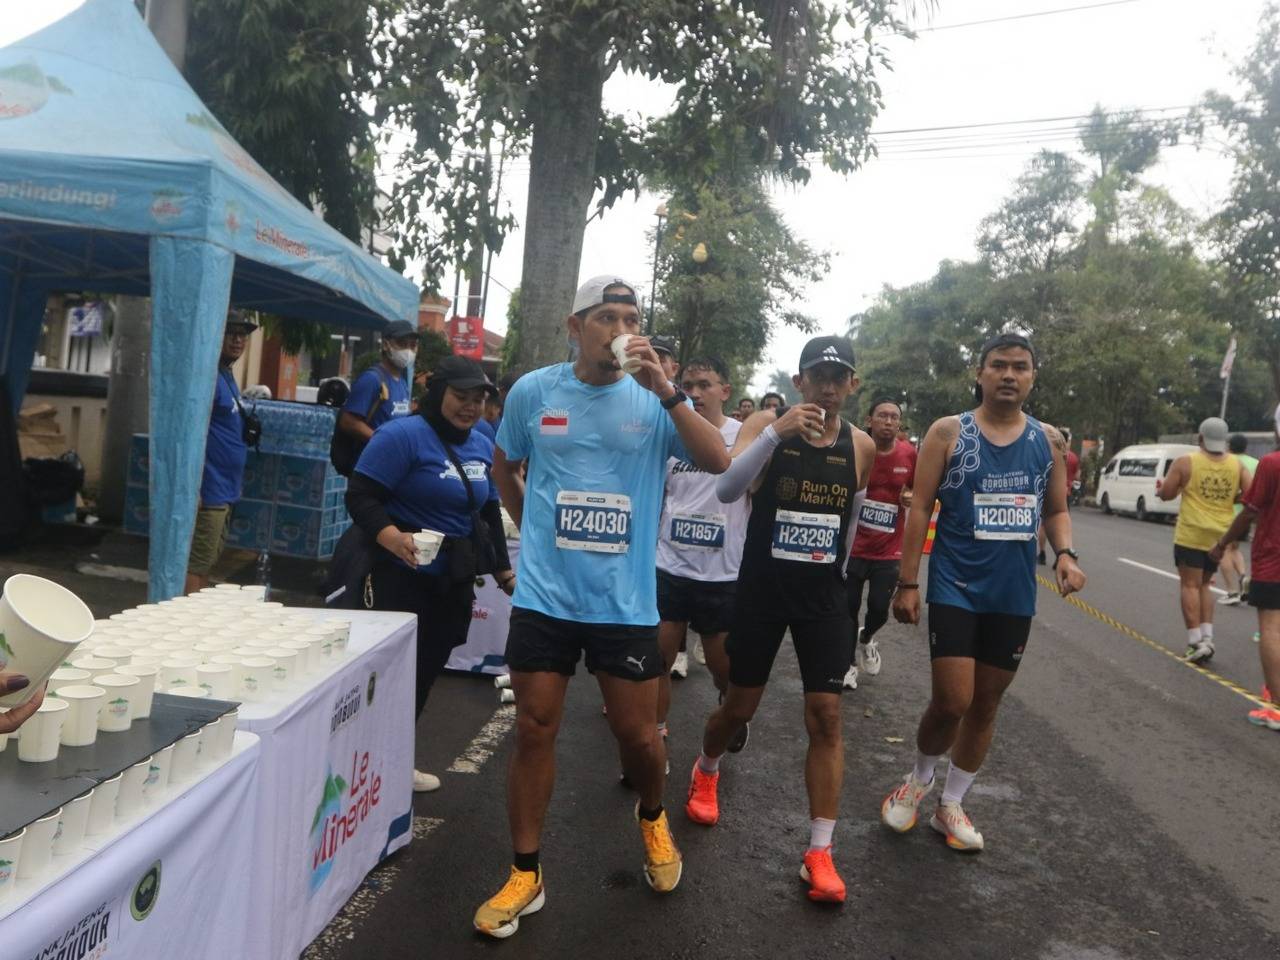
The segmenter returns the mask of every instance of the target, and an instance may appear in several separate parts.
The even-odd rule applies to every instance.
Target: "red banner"
[[[479,317],[464,317],[454,316],[448,322],[448,338],[454,354],[478,360],[483,359],[484,348],[483,333],[483,319]]]

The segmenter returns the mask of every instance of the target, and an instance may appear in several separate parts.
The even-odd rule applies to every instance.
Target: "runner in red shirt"
[[[1257,609],[1259,622],[1259,650],[1264,681],[1260,708],[1249,712],[1248,719],[1253,724],[1280,732],[1280,450],[1267,455],[1260,460],[1252,483],[1244,497],[1243,508],[1216,546],[1209,553],[1209,559],[1218,564],[1227,547],[1243,538],[1256,519],[1258,524],[1251,551],[1252,576],[1248,588],[1248,602]],[[1280,406],[1275,411],[1276,438],[1280,439]]]
[[[1067,446],[1066,452],[1064,456],[1064,463],[1066,470],[1066,481],[1067,507],[1069,512],[1071,504],[1071,497],[1080,467],[1080,458],[1071,448],[1072,440],[1070,430],[1063,427],[1060,431]],[[1037,563],[1042,566],[1047,564],[1045,551],[1046,533],[1042,523],[1038,532],[1038,548]]]
[[[917,453],[911,444],[898,439],[901,422],[901,408],[894,399],[880,398],[873,402],[868,414],[867,429],[876,444],[876,456],[868,481],[866,498],[859,511],[855,536],[847,569],[847,592],[850,615],[856,627],[859,620],[864,586],[868,586],[866,615],[855,646],[855,661],[848,669],[844,681],[845,689],[856,689],[859,670],[873,677],[880,672],[882,661],[874,635],[887,621],[893,592],[898,579],[906,514],[910,504]]]

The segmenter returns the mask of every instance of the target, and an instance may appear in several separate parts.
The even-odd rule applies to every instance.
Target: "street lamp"
[[[646,329],[646,336],[652,336],[654,327],[654,313],[656,298],[656,282],[658,267],[658,261],[663,222],[668,217],[668,207],[663,201],[655,210],[657,221],[655,232],[655,244],[653,260],[653,277],[650,292],[650,298]]]

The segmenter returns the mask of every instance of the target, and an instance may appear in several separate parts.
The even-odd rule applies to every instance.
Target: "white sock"
[[[814,850],[821,850],[831,846],[834,828],[836,823],[835,819],[811,818],[809,849]]]
[[[711,775],[718,773],[718,769],[721,757],[717,757],[713,758],[706,755],[705,752],[700,752],[698,760],[698,766],[701,771],[706,774]]]
[[[1200,641],[1202,636],[1200,627],[1196,627],[1194,628],[1188,628],[1188,644],[1195,647]]]
[[[918,753],[913,773],[917,781],[926,785],[930,784],[933,780],[935,767],[941,755],[935,756],[926,755],[922,753]]]
[[[943,802],[953,802],[958,804],[962,802],[964,796],[976,777],[976,772],[966,772],[951,762],[946,780],[942,797]]]
[[[1208,641],[1213,641],[1214,632],[1213,623],[1202,623],[1200,627],[1200,634],[1202,639]]]

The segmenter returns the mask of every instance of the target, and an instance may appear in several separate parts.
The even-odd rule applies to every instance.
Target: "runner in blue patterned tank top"
[[[983,344],[977,372],[978,409],[934,422],[922,445],[915,475],[914,499],[905,534],[900,579],[893,606],[898,621],[918,624],[920,611],[918,570],[934,499],[941,503],[929,572],[928,629],[932,670],[932,697],[918,728],[916,767],[882,804],[881,820],[901,834],[915,826],[919,803],[932,788],[936,762],[950,749],[951,758],[942,799],[930,823],[954,850],[980,851],[984,842],[960,805],[991,744],[998,705],[1020,664],[1035,610],[1037,533],[1041,520],[1057,556],[1054,564],[1059,592],[1064,596],[1081,589],[1086,581],[1071,545],[1071,525],[1066,503],[1065,444],[1058,430],[1024,413],[1022,407],[1035,381],[1036,358],[1029,340],[1017,334],[1002,334]]]

